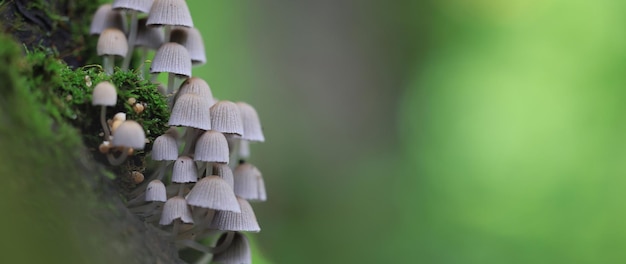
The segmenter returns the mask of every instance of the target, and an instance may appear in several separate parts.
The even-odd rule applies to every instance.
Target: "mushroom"
[[[193,66],[198,66],[203,65],[206,61],[205,49],[203,40],[201,34],[197,28],[177,27],[171,31],[170,41],[178,43],[184,46],[188,50]]]
[[[243,163],[238,165],[233,172],[234,180],[234,191],[236,195],[247,200],[252,201],[267,201],[266,192],[263,178],[261,172],[253,165],[249,163]]]
[[[150,10],[147,22],[147,26],[165,26],[165,41],[169,43],[170,36],[170,32],[173,26],[193,27],[193,21],[186,3],[185,0],[155,0]]]
[[[97,45],[97,52],[98,56],[103,56],[103,66],[106,74],[110,76],[113,72],[114,60],[116,56],[126,57],[128,49],[126,37],[123,32],[118,29],[112,28],[106,29],[100,34]]]
[[[252,263],[252,256],[250,246],[248,241],[245,235],[241,233],[237,232],[226,232],[217,240],[215,248],[212,250],[213,256],[212,261],[216,263],[227,263],[248,264]]]
[[[101,111],[100,120],[104,133],[104,140],[109,142],[110,138],[110,133],[109,127],[106,121],[106,106],[115,106],[117,99],[117,93],[116,89],[114,85],[107,81],[104,81],[97,84],[94,89],[92,95],[92,105],[101,106]]]
[[[197,161],[204,162],[200,169],[202,173],[205,169],[207,173],[212,172],[212,163],[218,163],[227,164],[229,161],[229,153],[228,142],[223,134],[212,130],[210,130],[205,132],[197,139],[195,147],[194,156],[194,160]]]
[[[146,140],[144,131],[141,125],[135,121],[131,120],[126,120],[118,127],[113,135],[111,143],[112,146],[121,148],[122,152],[120,156],[116,158],[110,153],[107,156],[107,158],[112,165],[120,165],[126,158],[132,150],[140,150],[144,148]]]
[[[259,232],[260,228],[257,221],[253,210],[249,203],[244,199],[238,197],[237,200],[240,206],[241,212],[239,213],[228,211],[216,211],[216,212],[212,221],[209,228],[213,229],[229,231],[238,231]]]
[[[188,204],[194,206],[216,210],[234,212],[238,213],[242,211],[232,188],[225,180],[218,176],[208,176],[197,182],[186,197]]]
[[[138,20],[138,24],[137,37],[135,41],[135,45],[140,51],[141,56],[139,70],[140,68],[140,76],[144,79],[144,70],[145,66],[144,64],[146,60],[148,51],[151,50],[157,50],[164,42],[164,36],[163,32],[160,28],[152,27],[148,27],[146,24],[147,18],[143,18]]]
[[[114,10],[124,10],[130,18],[130,31],[128,37],[128,50],[126,55],[122,64],[122,70],[127,70],[129,66],[137,35],[138,23],[138,19],[137,17],[139,13],[148,13],[153,5],[153,0],[115,0],[112,6]]]
[[[202,79],[198,77],[190,77],[183,82],[178,90],[174,99],[175,102],[180,96],[190,93],[196,94],[206,100],[207,100],[209,108],[214,104],[212,92],[207,82]]]
[[[216,103],[210,108],[211,122],[211,129],[224,133],[231,135],[233,134],[238,136],[242,135],[244,130],[243,128],[242,119],[240,114],[239,109],[235,103],[228,101],[223,100]]]
[[[181,45],[177,43],[165,43],[157,51],[154,57],[149,71],[156,76],[159,73],[164,72],[168,72],[168,83],[166,95],[172,94],[175,84],[176,76],[182,76],[188,79],[191,75],[191,59],[187,50]]]
[[[119,12],[112,9],[112,4],[102,4],[97,10],[93,17],[90,27],[90,35],[99,35],[103,31],[108,28],[116,28],[122,31],[126,31],[126,24],[125,17]]]

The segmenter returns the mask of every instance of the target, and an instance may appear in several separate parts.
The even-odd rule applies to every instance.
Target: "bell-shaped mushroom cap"
[[[196,182],[198,178],[197,169],[195,162],[190,157],[184,156],[180,156],[175,162],[173,166],[172,178],[172,182],[177,183],[183,183]]]
[[[164,184],[159,180],[152,180],[148,185],[146,189],[146,196],[145,200],[148,201],[153,201],[166,202],[167,198],[166,193],[166,188]]]
[[[261,173],[256,167],[249,163],[244,163],[237,166],[233,172],[234,176],[234,190],[236,195],[245,199],[252,201],[266,201],[266,192],[263,178]]]
[[[112,5],[113,9],[119,9],[137,11],[141,13],[147,13],[149,12],[154,1],[155,0],[115,0]]]
[[[145,145],[145,139],[146,141],[144,130],[140,124],[132,120],[126,120],[115,130],[111,144],[114,146],[129,147],[134,149],[139,150],[143,149]]]
[[[162,45],[157,51],[155,55],[150,69],[152,73],[158,73],[165,72],[172,73],[186,77],[190,77],[192,68],[191,59],[187,50],[185,47],[177,43],[173,43],[169,42]]]
[[[114,55],[124,57],[126,56],[128,49],[128,45],[126,37],[124,33],[118,29],[112,28],[107,28],[101,33],[98,39],[97,48],[97,52],[98,56],[109,55]]]
[[[161,28],[152,27],[148,27],[146,24],[147,18],[143,18],[138,20],[138,28],[137,35],[135,43],[135,46],[141,46],[149,49],[156,50],[164,43],[164,34]]]
[[[260,228],[257,221],[253,210],[249,203],[245,199],[237,198],[238,203],[239,202],[241,213],[238,213],[226,211],[216,211],[216,212],[210,226],[210,229],[224,230],[231,231],[240,231],[259,232]]]
[[[213,96],[210,87],[207,82],[200,78],[196,77],[192,77],[185,80],[181,85],[175,97],[175,100],[182,95],[190,93],[195,94],[207,100],[209,107],[213,105]]]
[[[238,106],[240,114],[242,119],[243,127],[243,134],[241,138],[245,140],[260,142],[264,142],[265,140],[261,125],[260,120],[256,111],[252,106],[244,102],[237,102],[236,105]]]
[[[218,163],[223,163],[227,164],[229,161],[229,152],[228,143],[225,137],[222,133],[216,131],[210,130],[205,132],[200,136],[196,142],[195,152],[194,159],[197,161],[213,162]]]
[[[211,122],[208,102],[196,94],[186,94],[179,97],[174,104],[169,120],[168,125],[173,126],[181,126],[197,128],[203,130],[207,130],[211,129]]]
[[[178,146],[175,138],[171,135],[166,133],[166,134],[160,136],[155,139],[152,149],[151,154],[152,160],[161,161],[165,160],[170,161],[176,160],[178,157]]]
[[[233,238],[231,243],[226,250],[219,252],[214,255],[212,259],[212,263],[223,264],[252,264],[252,256],[250,246],[248,241],[245,235],[241,233],[236,232]],[[223,244],[226,238],[227,233],[223,233],[217,241],[216,246]]]
[[[125,17],[119,12],[112,9],[112,4],[104,4],[99,7],[94,16],[91,23],[90,30],[90,34],[94,35],[98,35],[103,31],[108,28],[116,28],[122,31],[126,32],[126,22]]]
[[[232,188],[228,183],[218,176],[209,176],[202,179],[198,182],[195,185],[186,197],[188,204],[199,207],[217,210],[235,212],[241,212],[240,207]]]
[[[228,165],[217,163],[213,165],[213,174],[218,176],[220,177],[230,185],[234,190],[234,177],[233,173],[231,169]]]
[[[93,91],[92,98],[92,105],[109,106],[115,106],[117,99],[117,94],[116,89],[114,85],[107,81],[102,81],[96,85]]]
[[[218,131],[222,133],[226,133],[239,135],[243,135],[243,128],[242,119],[240,114],[239,109],[235,103],[228,101],[223,100],[216,103],[210,108],[211,121],[211,125],[212,129]]]
[[[163,207],[161,218],[159,222],[160,225],[167,225],[171,224],[174,220],[179,219],[185,223],[194,223],[189,209],[187,203],[185,199],[181,197],[176,196],[171,198],[167,201]]]
[[[194,28],[180,27],[172,30],[170,41],[178,43],[184,46],[189,51],[190,57],[192,61],[192,65],[197,66],[204,64],[206,61],[205,49],[203,39],[201,34],[198,29]]]
[[[185,0],[155,0],[152,6],[148,16],[147,25],[158,26],[168,25],[177,26],[193,27],[193,21],[187,5]]]

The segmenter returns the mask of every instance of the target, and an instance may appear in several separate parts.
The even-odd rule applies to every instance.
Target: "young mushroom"
[[[123,32],[118,29],[112,28],[106,29],[100,34],[97,45],[97,52],[98,56],[103,56],[103,64],[104,70],[107,75],[113,74],[113,69],[115,61],[115,56],[119,56],[124,57],[127,55],[128,47],[126,37]]]
[[[101,125],[104,132],[104,141],[109,141],[111,132],[110,133],[109,127],[106,121],[106,106],[115,106],[117,99],[117,93],[116,89],[114,85],[107,81],[104,81],[97,84],[94,89],[92,95],[92,105],[97,106],[101,106],[101,110],[100,119]]]
[[[118,127],[113,135],[111,142],[111,146],[121,148],[122,154],[116,158],[111,153],[107,154],[107,158],[112,165],[116,166],[121,164],[126,158],[132,150],[140,150],[144,148],[146,142],[145,133],[142,126],[135,121],[131,120],[126,120]]]

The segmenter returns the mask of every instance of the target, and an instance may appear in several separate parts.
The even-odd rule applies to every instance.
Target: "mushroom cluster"
[[[251,263],[251,255],[248,241],[244,232],[259,232],[260,228],[250,202],[261,202],[267,199],[262,173],[248,161],[250,156],[249,142],[264,142],[264,137],[256,110],[247,103],[215,99],[207,81],[191,75],[191,68],[206,63],[203,41],[199,31],[193,27],[192,17],[184,0],[116,0],[111,4],[102,5],[95,14],[91,27],[91,33],[98,36],[98,55],[103,56],[103,70],[109,76],[117,70],[128,71],[131,67],[134,48],[141,50],[141,61],[135,66],[137,73],[143,77],[148,50],[156,50],[150,65],[151,81],[156,83],[159,73],[168,73],[167,86],[162,92],[170,98],[170,129],[152,142],[152,149],[148,154],[154,165],[150,176],[137,175],[138,181],[145,181],[130,194],[128,205],[129,209],[147,222],[162,230],[180,249],[189,248],[203,252],[212,257],[213,263]],[[114,106],[117,100],[116,87],[104,80],[93,89],[93,106],[100,106],[103,141],[99,149],[113,166],[121,165],[134,150],[143,149],[146,142],[145,134],[141,123],[126,119],[125,113],[117,113],[112,120],[107,120],[106,107]],[[213,237],[214,246],[208,246],[197,241],[205,241]],[[133,111],[143,111],[143,105],[133,105]],[[115,59],[123,58],[117,69]]]

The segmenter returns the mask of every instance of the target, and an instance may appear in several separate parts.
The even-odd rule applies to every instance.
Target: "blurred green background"
[[[194,72],[209,81],[216,97],[247,101],[256,107],[264,124],[267,142],[253,147],[253,161],[264,173],[270,201],[254,205],[263,231],[254,237],[264,256],[273,263],[626,263],[626,216],[624,212],[626,121],[624,117],[626,54],[626,2],[617,0],[575,1],[558,0],[382,1],[292,1],[270,0],[251,3],[234,1],[189,1],[196,25],[205,35],[208,63]]]
[[[624,203],[626,184],[626,103],[626,0],[575,1],[557,0],[420,0],[379,1],[375,0],[259,1],[188,1],[196,26],[204,34],[208,63],[193,72],[211,85],[215,98],[247,102],[255,106],[263,122],[267,143],[252,145],[252,162],[264,173],[269,201],[253,205],[263,232],[251,235],[256,246],[255,263],[584,263],[626,263],[626,215]],[[30,238],[60,223],[37,226],[37,221],[18,223],[8,218],[5,230],[15,227],[3,241],[15,248],[27,248]],[[57,227],[51,237],[62,239],[71,232]],[[32,226],[23,238],[15,235],[20,226]],[[20,189],[9,186],[4,197],[15,197]],[[63,256],[77,263],[87,258],[76,256]]]

